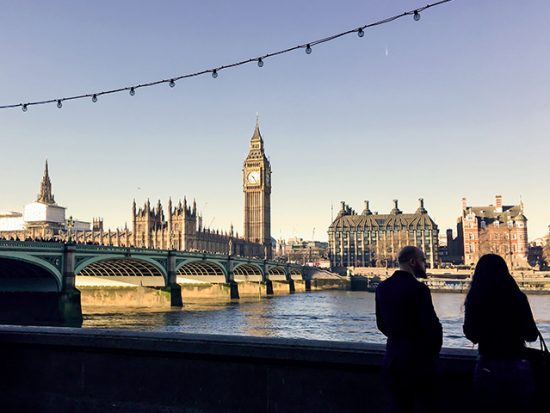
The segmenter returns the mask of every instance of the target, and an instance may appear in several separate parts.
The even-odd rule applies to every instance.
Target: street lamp
[[[72,242],[72,232],[74,225],[74,221],[71,215],[68,220],[67,225],[68,229],[67,242],[70,243]]]

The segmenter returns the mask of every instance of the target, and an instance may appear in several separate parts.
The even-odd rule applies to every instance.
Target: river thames
[[[185,303],[183,309],[161,309],[106,307],[84,307],[84,328],[107,328],[189,333],[261,336],[340,341],[384,343],[386,338],[376,329],[374,293],[365,292],[336,291],[332,290],[271,297],[259,299],[242,299],[237,302],[224,302],[203,299]],[[462,334],[464,294],[444,293],[433,293],[432,297],[436,311],[443,325],[444,347],[472,348],[472,344]],[[527,295],[538,326],[546,341],[550,343],[550,295]]]

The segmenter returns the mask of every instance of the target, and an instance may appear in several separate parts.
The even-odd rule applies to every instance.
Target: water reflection
[[[385,342],[385,338],[376,330],[374,294],[363,292],[337,291],[327,291],[256,299],[244,299],[234,302],[210,300],[198,300],[185,303],[184,309],[168,310],[154,310],[143,308],[126,308],[84,307],[84,327],[131,329],[153,331],[262,336],[379,343]],[[465,294],[448,294],[434,293],[433,297],[434,305],[443,325],[444,333],[444,346],[472,348],[471,343],[464,338],[462,331]],[[534,295],[529,298],[534,315],[545,338],[550,342],[550,296]]]

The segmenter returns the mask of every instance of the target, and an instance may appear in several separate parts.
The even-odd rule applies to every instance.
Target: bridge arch
[[[284,268],[282,267],[273,267],[268,270],[268,276],[267,278],[271,280],[286,280],[286,273]]]
[[[292,268],[290,270],[290,275],[291,279],[295,280],[299,280],[303,279],[303,275],[301,270],[300,269]]]
[[[233,273],[235,281],[263,281],[263,272],[260,266],[250,263],[244,263],[238,265],[233,269]]]
[[[187,260],[181,263],[176,267],[176,271],[177,275],[184,276],[221,276],[225,277],[227,273],[226,269],[221,265],[215,262],[199,259],[195,260]]]
[[[162,265],[153,259],[143,257],[112,255],[105,255],[88,259],[78,265],[75,269],[75,276],[116,277],[124,277],[132,283],[138,284],[142,284],[143,277],[161,277],[165,286],[167,282],[167,274]]]
[[[57,292],[61,291],[62,285],[62,275],[58,268],[45,260],[35,256],[10,252],[0,252],[0,291],[36,291]]]

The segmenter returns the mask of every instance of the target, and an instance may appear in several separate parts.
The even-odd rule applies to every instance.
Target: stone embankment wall
[[[137,306],[150,307],[170,307],[171,303],[170,292],[162,288],[157,288],[136,286],[134,287],[79,287],[81,294],[81,302],[82,306],[91,306],[95,305],[112,306],[133,307]]]
[[[385,346],[372,344],[264,338],[197,335],[58,328],[18,327],[1,326],[0,331],[0,351],[5,355],[0,376],[0,409],[4,412],[148,413],[153,412],[233,413],[344,412],[383,412],[385,403],[380,377],[380,368]],[[471,377],[475,360],[474,350],[446,350],[441,355],[439,387],[430,394],[446,413],[470,411]]]
[[[94,286],[78,285],[81,294],[82,306],[114,306],[133,307],[137,306],[154,307],[171,307],[170,294],[165,288],[149,286]],[[230,300],[230,289],[228,284],[203,282],[188,282],[180,284],[183,303],[187,299],[198,299],[202,298],[226,300]],[[334,289],[349,289],[349,279],[326,272],[321,272],[311,275],[311,291]],[[267,297],[267,289],[266,284],[260,281],[243,281],[238,283],[239,296],[244,297]],[[280,295],[290,294],[290,286],[288,281],[284,280],[272,281],[273,295]],[[297,278],[294,282],[295,293],[301,293],[308,291],[305,280]]]

